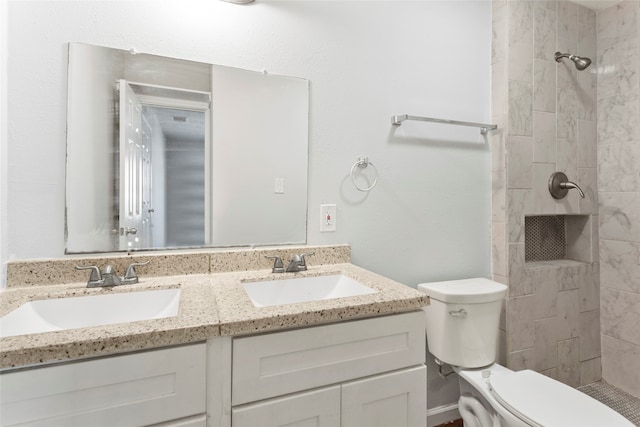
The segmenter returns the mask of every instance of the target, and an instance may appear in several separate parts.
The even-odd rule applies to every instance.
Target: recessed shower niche
[[[572,260],[586,262],[593,262],[594,254],[592,228],[593,218],[589,215],[538,215],[525,217],[525,263],[534,262],[564,260]]]

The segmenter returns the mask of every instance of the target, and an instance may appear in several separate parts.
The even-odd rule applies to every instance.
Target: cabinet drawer
[[[340,385],[316,390],[289,395],[285,397],[272,399],[232,409],[232,427],[253,427],[257,426],[264,427],[300,427],[312,425],[319,427],[340,427],[341,390]]]
[[[237,405],[308,389],[420,364],[425,362],[425,328],[424,311],[413,312],[262,335],[233,339],[232,404]]]
[[[207,427],[207,417],[206,413],[201,415],[184,419],[170,421],[163,423],[156,424],[148,427]]]
[[[206,377],[205,373],[206,349],[204,344],[193,345],[79,362],[10,373],[0,375],[0,425],[7,426],[23,423],[41,426],[65,426],[72,425],[109,426],[146,425],[205,413]]]

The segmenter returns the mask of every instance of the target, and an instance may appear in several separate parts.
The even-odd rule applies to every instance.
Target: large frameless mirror
[[[69,46],[66,195],[66,253],[76,253],[195,247],[215,247],[306,243],[309,80],[264,73],[71,42]]]

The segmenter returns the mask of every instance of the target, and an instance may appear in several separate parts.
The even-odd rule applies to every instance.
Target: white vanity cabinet
[[[4,373],[0,375],[0,425],[4,427],[15,425],[44,426],[125,426],[158,424],[179,427],[206,427],[206,344],[196,344],[137,353],[55,365]]]
[[[182,427],[355,426],[426,427],[426,385],[424,311],[411,312],[242,337],[212,336],[207,342],[23,369],[0,373],[0,426],[26,425],[31,426],[129,426]]]
[[[231,394],[231,423],[233,427],[264,426],[399,426],[426,426],[426,384],[424,311],[413,312],[233,339]]]

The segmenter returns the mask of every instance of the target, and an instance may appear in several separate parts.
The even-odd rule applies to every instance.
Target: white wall
[[[0,288],[5,282],[5,278],[6,270],[4,262],[7,258],[7,210],[5,207],[7,206],[8,158],[7,153],[8,149],[7,102],[7,59],[8,55],[7,50],[7,21],[8,9],[6,0],[0,0],[0,264]]]
[[[2,150],[8,152],[8,187],[0,213],[10,224],[2,237],[7,249],[2,260],[64,256],[64,220],[67,42],[76,41],[175,57],[305,78],[311,81],[308,244],[351,243],[354,263],[410,285],[429,280],[489,275],[490,170],[488,146],[477,130],[406,121],[399,129],[390,125],[390,115],[405,113],[471,121],[489,121],[491,6],[490,1],[260,1],[244,7],[216,0],[189,0],[161,2],[129,1],[10,1],[8,8],[8,75],[2,77],[2,94],[8,98],[8,138],[3,133]],[[360,193],[351,184],[348,171],[360,155],[368,156],[378,169],[379,183],[371,193]],[[455,400],[456,384],[443,385],[430,371],[429,408]],[[319,204],[337,203],[338,229],[335,233],[319,233]]]

